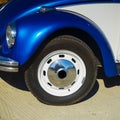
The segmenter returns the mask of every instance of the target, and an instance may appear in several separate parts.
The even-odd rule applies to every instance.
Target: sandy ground
[[[23,76],[21,74],[18,78],[18,75],[11,76],[11,74],[8,74],[0,73],[1,76],[0,81],[0,120],[120,120],[120,79],[119,77],[111,78],[107,79],[104,75],[100,76],[97,77],[97,81],[93,89],[86,99],[82,102],[77,103],[77,104],[66,106],[57,106],[47,105],[40,102],[28,91],[25,85]]]

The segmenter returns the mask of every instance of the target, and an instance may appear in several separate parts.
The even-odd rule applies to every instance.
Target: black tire
[[[37,58],[29,68],[29,69],[26,70],[25,74],[25,78],[27,86],[29,89],[37,99],[43,102],[43,103],[57,105],[66,105],[75,103],[81,100],[89,93],[93,86],[95,82],[96,78],[96,59],[92,51],[91,50],[84,42],[77,38],[72,36],[64,35],[62,36],[56,37],[56,38],[52,40],[44,47],[40,53]],[[68,62],[74,66],[71,71],[69,69],[66,69],[70,71],[65,72],[67,71],[62,70],[57,74],[52,74],[53,79],[57,76],[59,79],[52,82],[49,80],[52,80],[50,76],[48,71],[52,71],[52,64],[56,64],[55,61],[50,54],[55,52],[55,59],[57,59],[57,51],[58,51],[59,57],[64,57],[66,58],[58,58],[59,59],[58,61]],[[65,82],[63,86],[57,85],[53,85],[56,81],[62,83],[60,80],[62,80],[65,78],[66,81],[67,79],[67,74],[72,71],[77,74],[75,74],[72,76],[77,75],[75,76],[76,82],[74,79],[71,83],[70,82],[68,78],[68,80],[67,84],[70,83],[70,85],[66,86],[68,85],[65,86]],[[52,85],[51,90],[50,92],[46,90],[47,89],[43,87],[41,81],[45,82],[42,80],[41,79],[41,75],[44,80],[44,75],[45,77],[45,81],[48,77],[48,79],[50,82],[46,83],[49,84],[48,88]],[[85,68],[85,73],[83,70],[83,72],[85,75],[85,76],[82,81],[79,79],[78,78],[81,78],[82,74],[81,66],[82,63],[79,63],[78,56],[84,64],[83,64],[83,68]],[[78,86],[77,90],[71,90],[71,93],[68,93],[64,94],[64,90],[68,90],[68,91],[73,88],[76,89],[75,86]],[[68,60],[67,55],[70,52],[70,57],[73,56],[74,60],[70,61]],[[46,65],[48,61],[50,62],[47,68],[48,70],[42,71],[47,65]],[[46,56],[50,56],[53,61],[48,59],[47,60]],[[62,93],[63,91],[63,95],[57,95],[57,91],[61,93]],[[79,83],[82,83],[81,86],[77,85],[80,80],[81,82]],[[79,66],[80,65],[81,65],[79,69],[76,62],[77,60]],[[62,56],[63,53],[61,52],[65,52],[66,57],[64,55]],[[55,68],[58,64],[53,68],[55,72],[55,70],[58,70]],[[63,67],[58,66],[59,70]],[[57,87],[60,89],[57,89],[53,87]],[[75,58],[74,57],[74,53],[76,55]],[[42,73],[38,71],[40,71],[44,72]],[[73,78],[68,77],[71,79],[73,79]],[[54,94],[54,89],[55,89],[55,93]],[[76,85],[72,85],[73,83]],[[53,92],[52,94],[52,90],[53,88]],[[73,55],[71,55],[72,52],[73,54]]]

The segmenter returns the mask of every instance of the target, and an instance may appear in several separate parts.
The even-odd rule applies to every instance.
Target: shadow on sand
[[[25,85],[24,75],[21,71],[21,73],[10,73],[0,72],[0,77],[6,82],[14,87],[22,90],[29,91],[27,88],[26,83]],[[105,87],[109,88],[112,87],[116,86],[120,86],[120,77],[118,76],[110,78],[109,78],[105,76],[102,68],[98,68],[98,72],[97,79],[99,79],[99,80],[103,79]],[[99,84],[97,80],[96,81],[96,82],[92,90],[91,91],[82,101],[84,101],[92,97],[96,94],[99,89]]]
[[[120,76],[110,77],[111,78],[106,77],[102,68],[101,67],[99,68],[98,69],[97,79],[105,81],[104,82],[104,84],[106,88],[110,88],[116,86],[120,86]],[[99,84],[97,80],[92,90],[91,91],[82,101],[84,101],[92,97],[96,94],[99,89]]]
[[[10,73],[0,72],[0,77],[6,82],[16,88],[23,90],[28,91],[28,89],[25,82],[24,75],[21,71],[21,73]]]

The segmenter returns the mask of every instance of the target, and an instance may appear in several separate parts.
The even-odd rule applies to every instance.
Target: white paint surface
[[[81,14],[87,17],[96,23],[103,32],[107,39],[109,44],[110,44],[112,51],[113,51],[114,57],[117,63],[119,61],[120,63],[120,51],[119,47],[120,41],[120,4],[86,4],[82,5],[78,4],[80,5],[69,6],[65,7],[65,6],[58,9],[68,10]]]

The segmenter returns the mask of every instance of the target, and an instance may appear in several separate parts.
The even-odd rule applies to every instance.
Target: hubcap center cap
[[[61,79],[63,79],[67,77],[67,75],[66,71],[62,70],[61,69],[58,73],[58,77]]]

